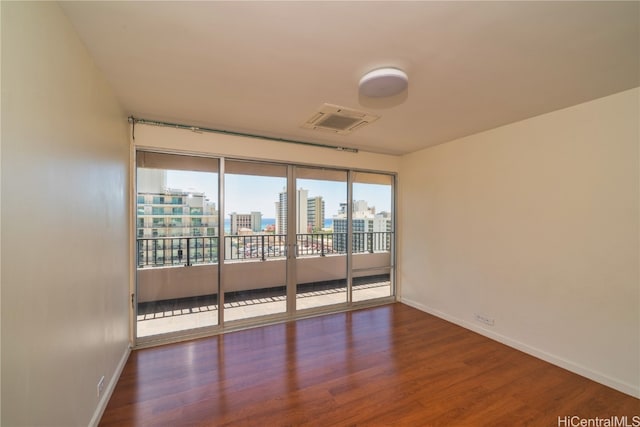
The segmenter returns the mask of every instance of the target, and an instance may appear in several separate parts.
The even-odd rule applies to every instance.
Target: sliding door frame
[[[346,167],[337,167],[295,162],[280,162],[271,160],[157,149],[146,147],[132,147],[132,222],[131,233],[132,247],[136,249],[137,187],[137,157],[139,152],[146,152],[210,158],[218,160],[218,198],[217,202],[218,216],[218,278],[217,289],[218,317],[216,325],[140,338],[137,337],[137,309],[138,305],[137,278],[137,263],[134,258],[131,263],[133,280],[131,297],[132,307],[131,323],[132,341],[134,348],[141,348],[220,334],[250,327],[255,327],[325,314],[348,311],[358,308],[381,305],[395,302],[397,298],[396,273],[396,250],[397,234],[396,227],[397,205],[397,173]],[[225,240],[226,232],[224,228],[225,195],[225,161],[244,161],[287,166],[287,224],[292,224],[287,226],[286,263],[286,312],[225,322],[224,307],[225,302],[223,276],[225,265]],[[347,201],[346,271],[347,293],[346,302],[299,311],[296,306],[297,279],[297,242],[296,205],[297,201],[296,176],[296,167],[302,167],[328,169],[347,173]],[[392,177],[391,205],[392,213],[391,222],[390,275],[390,296],[364,301],[353,302],[353,190],[354,176],[356,172],[379,174]],[[132,252],[137,256],[137,249]]]

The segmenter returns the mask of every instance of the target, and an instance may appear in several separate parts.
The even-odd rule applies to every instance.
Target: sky
[[[279,194],[286,186],[286,178],[280,177],[263,177],[244,175],[234,175],[225,175],[226,217],[230,212],[245,213],[259,210],[265,218],[275,218],[275,204],[278,200]],[[204,192],[211,201],[217,201],[217,174],[213,173],[181,171],[167,171],[167,187],[174,189],[179,189],[187,191]],[[308,190],[308,197],[322,196],[325,202],[325,217],[330,218],[338,212],[340,203],[346,202],[346,183],[342,182],[299,179],[297,183],[297,189],[302,188]],[[367,200],[369,206],[376,206],[376,212],[391,211],[391,190],[390,186],[354,183],[354,200]]]

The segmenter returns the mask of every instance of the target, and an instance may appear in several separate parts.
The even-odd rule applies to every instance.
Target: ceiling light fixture
[[[406,73],[399,69],[395,68],[381,68],[372,71],[364,75],[360,80],[359,84],[360,94],[370,97],[388,97],[396,95],[404,91],[408,85],[408,77]]]

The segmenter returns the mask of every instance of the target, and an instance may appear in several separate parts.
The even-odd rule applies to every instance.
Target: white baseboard
[[[410,299],[403,298],[399,298],[399,301],[407,305],[445,320],[470,330],[506,345],[577,374],[617,390],[621,392],[640,399],[640,388],[628,383],[616,379],[566,359],[557,356],[482,327],[478,325],[447,314]]]
[[[97,427],[105,410],[122,372],[131,352],[131,346],[128,344],[117,366],[115,371],[105,389],[105,391],[99,401],[93,416],[89,424],[89,427]]]

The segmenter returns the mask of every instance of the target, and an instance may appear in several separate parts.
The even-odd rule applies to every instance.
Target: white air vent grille
[[[329,104],[324,104],[316,113],[302,125],[303,128],[326,131],[342,135],[348,134],[357,129],[378,119],[379,116],[367,113],[349,109],[335,105]]]

